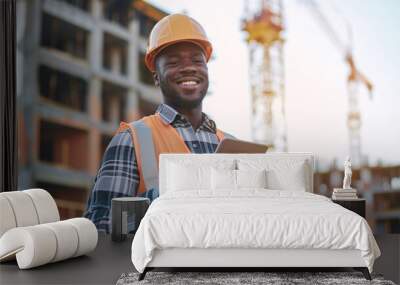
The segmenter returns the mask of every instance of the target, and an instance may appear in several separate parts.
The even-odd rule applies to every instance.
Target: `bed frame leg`
[[[140,281],[144,279],[147,272],[149,271],[147,267],[146,267],[143,272],[139,274],[138,281]]]
[[[356,269],[354,270],[360,271],[362,272],[366,280],[372,280],[371,276],[367,267],[357,267],[353,269]]]

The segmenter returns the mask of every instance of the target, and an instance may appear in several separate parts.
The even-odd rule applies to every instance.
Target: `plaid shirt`
[[[104,154],[101,166],[97,174],[91,194],[88,201],[87,210],[84,215],[92,221],[100,231],[110,232],[110,211],[112,199],[118,197],[136,196],[139,183],[138,165],[135,156],[134,146],[128,129],[115,135],[108,146]],[[214,153],[219,141],[216,132],[216,124],[206,114],[202,113],[202,123],[198,129],[194,130],[190,122],[183,116],[171,107],[165,104],[161,104],[156,111],[165,122],[172,125],[178,132],[192,153]]]

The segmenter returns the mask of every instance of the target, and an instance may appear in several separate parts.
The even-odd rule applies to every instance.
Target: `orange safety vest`
[[[158,113],[153,115],[143,117],[141,120],[150,129],[154,147],[154,153],[156,157],[157,167],[159,163],[159,155],[162,153],[192,153],[176,129],[169,124],[166,124],[162,119]],[[141,197],[146,191],[151,190],[146,187],[142,169],[144,161],[141,156],[140,145],[136,130],[132,124],[121,122],[120,126],[116,133],[118,133],[129,129],[133,141],[138,168],[138,171],[140,179],[138,189],[136,195]],[[220,142],[224,137],[224,133],[217,128],[216,134]]]

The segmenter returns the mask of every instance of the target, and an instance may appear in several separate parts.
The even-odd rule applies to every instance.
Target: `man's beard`
[[[171,86],[164,81],[162,79],[160,82],[160,88],[162,92],[164,97],[170,101],[176,107],[187,109],[194,109],[200,106],[207,92],[208,86],[202,90],[201,91],[201,97],[195,100],[186,100],[181,98],[177,95],[176,91],[169,87]]]

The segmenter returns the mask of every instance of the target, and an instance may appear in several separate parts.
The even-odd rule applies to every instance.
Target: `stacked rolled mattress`
[[[60,221],[59,213],[55,201],[48,192],[42,189],[29,189],[31,190],[8,192],[0,193],[0,262],[9,260],[16,259],[20,269],[26,269],[83,255],[95,249],[98,239],[98,234],[95,225],[89,220],[85,218],[76,218]]]

